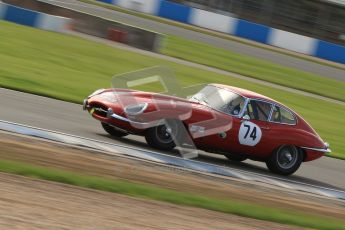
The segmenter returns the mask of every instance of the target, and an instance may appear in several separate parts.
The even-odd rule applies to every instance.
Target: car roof
[[[270,102],[285,108],[291,112],[298,117],[300,116],[294,111],[287,106],[271,98],[255,92],[241,88],[236,87],[227,85],[220,84],[216,84],[212,83],[214,84],[208,84],[210,85],[221,88],[230,90],[231,91],[235,93],[250,99],[261,99],[265,101]]]
[[[273,102],[277,104],[282,105],[285,107],[282,103],[278,102],[277,101],[273,99],[258,93],[248,90],[232,86],[225,85],[221,84],[209,84],[220,88],[231,90],[229,91],[231,91],[247,98],[254,99],[262,99],[268,101]]]

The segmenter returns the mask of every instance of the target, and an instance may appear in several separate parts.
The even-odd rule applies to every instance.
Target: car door
[[[273,106],[270,102],[265,101],[257,99],[250,99],[247,105],[245,113],[239,121],[239,123],[237,126],[237,133],[238,147],[237,152],[240,152],[259,157],[264,157],[270,154],[272,150],[272,146],[271,125],[269,121],[272,112]]]

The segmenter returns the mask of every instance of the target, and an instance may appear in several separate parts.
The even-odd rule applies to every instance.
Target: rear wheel
[[[117,129],[113,127],[108,124],[101,122],[103,129],[109,134],[116,137],[122,137],[128,135],[128,133],[118,130]]]
[[[290,175],[297,171],[301,164],[303,160],[303,154],[296,146],[290,145],[284,145],[282,146],[281,146],[271,155],[269,159],[267,159],[266,164],[270,171],[282,175]]]
[[[241,162],[247,159],[248,159],[245,155],[235,154],[228,154],[226,155],[225,155],[228,159],[232,161]]]

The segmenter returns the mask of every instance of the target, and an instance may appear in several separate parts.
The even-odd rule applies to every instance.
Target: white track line
[[[172,156],[157,152],[148,150],[143,150],[135,147],[127,146],[101,141],[91,139],[74,135],[53,131],[0,120],[0,130],[36,137],[42,138],[67,144],[75,145],[107,152],[117,154],[133,157],[163,164],[175,166],[198,172],[206,173],[209,175],[218,175],[233,178],[241,179],[245,181],[255,181],[291,190],[300,191],[332,198],[335,198],[345,200],[345,191],[338,190],[295,181],[246,171],[242,170],[225,167],[189,159],[184,159],[180,157]]]

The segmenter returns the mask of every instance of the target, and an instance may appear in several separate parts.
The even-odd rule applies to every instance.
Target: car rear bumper
[[[303,149],[310,150],[318,152],[326,153],[330,153],[331,151],[331,149],[327,147],[328,148],[319,148],[305,147],[300,147]]]

